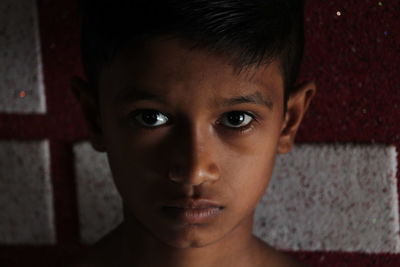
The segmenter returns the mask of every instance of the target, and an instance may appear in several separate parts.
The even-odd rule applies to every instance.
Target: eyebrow
[[[237,104],[248,103],[260,105],[265,106],[272,110],[273,106],[273,102],[269,99],[265,99],[263,95],[259,92],[258,91],[256,92],[248,95],[233,97],[234,98],[223,99],[221,103],[218,103],[218,105],[227,106],[235,105]]]
[[[161,97],[146,90],[140,89],[133,86],[128,86],[118,94],[116,96],[113,100],[115,100],[113,102],[117,104],[127,104],[134,101],[144,100],[148,100],[160,102],[165,104],[166,101]]]
[[[136,101],[144,100],[155,101],[159,102],[163,104],[167,104],[164,98],[148,91],[133,87],[128,87],[115,97],[114,102],[118,104],[127,104]],[[217,99],[215,102],[215,106],[221,106],[225,107],[240,104],[247,103],[265,106],[272,110],[273,106],[273,103],[270,98],[266,98],[258,91],[251,94],[245,95],[241,95],[230,98],[224,98],[218,101]]]

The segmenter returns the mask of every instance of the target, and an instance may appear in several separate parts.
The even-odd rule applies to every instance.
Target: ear
[[[95,97],[88,83],[82,79],[75,76],[71,78],[70,83],[71,89],[80,104],[81,109],[88,127],[90,137],[90,141],[94,149],[100,152],[105,152],[106,150],[103,140],[103,134],[101,126],[101,122],[100,111]]]
[[[289,97],[287,105],[287,109],[278,144],[277,151],[278,153],[283,154],[288,153],[291,149],[293,145],[295,136],[300,125],[304,115],[308,108],[310,103],[316,92],[316,86],[314,82],[305,82],[297,87],[294,94]]]

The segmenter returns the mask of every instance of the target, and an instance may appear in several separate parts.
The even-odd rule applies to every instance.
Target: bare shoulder
[[[295,259],[285,254],[281,253],[281,255],[277,256],[275,267],[310,267],[303,263],[302,263]]]
[[[113,266],[109,264],[114,259],[115,255],[117,255],[119,239],[120,239],[120,231],[122,230],[118,227],[112,231],[100,240],[89,249],[87,253],[81,257],[77,259],[70,263],[67,267],[98,267]]]
[[[260,240],[261,244],[262,245],[260,245],[262,253],[261,252],[262,256],[261,255],[262,260],[258,266],[261,267],[309,267],[309,266],[305,264],[300,262],[296,259],[293,258],[287,254],[277,250],[276,249]]]

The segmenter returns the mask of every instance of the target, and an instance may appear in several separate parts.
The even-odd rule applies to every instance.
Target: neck
[[[141,224],[132,216],[127,214],[122,226],[122,241],[121,256],[122,262],[121,266],[142,266],[155,267],[159,266],[168,267],[181,267],[185,266],[198,267],[231,266],[247,266],[251,260],[256,258],[256,254],[259,250],[259,242],[252,235],[252,227],[253,221],[252,216],[239,224],[230,232],[220,239],[211,244],[202,247],[188,248],[177,248],[167,245],[156,238]]]

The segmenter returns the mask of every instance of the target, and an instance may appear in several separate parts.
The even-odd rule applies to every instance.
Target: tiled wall
[[[321,253],[338,251],[361,253],[400,253],[397,182],[398,149],[400,142],[398,125],[400,95],[399,76],[387,71],[397,68],[395,57],[385,54],[399,47],[399,40],[391,37],[391,30],[400,24],[385,18],[391,17],[391,5],[385,2],[364,1],[362,5],[354,1],[323,3],[319,1],[309,1],[306,14],[307,40],[306,52],[302,75],[304,79],[317,77],[319,92],[299,133],[299,143],[289,155],[279,156],[273,178],[265,195],[257,208],[254,233],[282,250]],[[122,203],[112,181],[105,154],[95,152],[86,141],[87,133],[77,104],[68,88],[68,78],[73,75],[80,75],[77,8],[75,1],[37,0],[0,0],[0,245],[46,245],[50,246],[92,244],[122,221]],[[365,20],[360,9],[375,15],[377,22]],[[363,35],[356,36],[362,28],[369,28],[367,41],[363,42]],[[325,51],[337,49],[343,57],[332,56]],[[362,260],[366,254],[352,254],[354,262]],[[341,41],[331,38],[341,33]],[[321,40],[326,42],[321,50]]]
[[[0,23],[1,27],[0,40],[0,57],[1,61],[0,68],[0,83],[1,87],[0,94],[0,112],[19,113],[42,113],[46,112],[44,89],[40,48],[40,43],[37,8],[33,0],[18,1],[12,0],[2,0],[0,3]]]
[[[0,209],[1,213],[0,222],[0,242],[8,244],[55,244],[53,204],[53,195],[49,172],[50,163],[48,142],[44,141],[33,142],[19,141],[4,141],[0,143]]]

